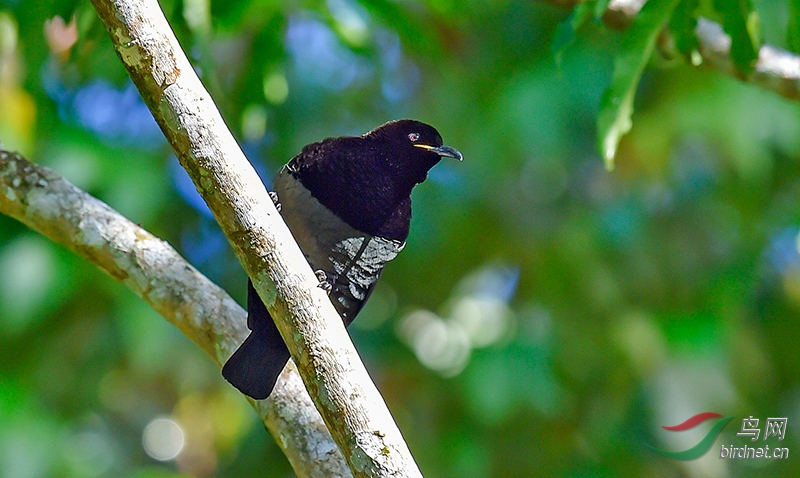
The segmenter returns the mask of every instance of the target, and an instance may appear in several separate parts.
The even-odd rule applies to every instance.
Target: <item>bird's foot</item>
[[[326,293],[330,294],[332,290],[332,284],[328,280],[327,275],[324,270],[316,270],[315,273],[316,276],[319,281],[318,287],[319,287],[326,291]]]
[[[279,200],[278,194],[274,191],[268,191],[268,193],[274,204],[274,205],[279,213],[281,210],[281,204]]]

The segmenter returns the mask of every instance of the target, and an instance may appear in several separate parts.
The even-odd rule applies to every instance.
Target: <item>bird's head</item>
[[[413,174],[415,184],[421,182],[427,177],[428,171],[444,157],[448,157],[462,161],[463,157],[459,151],[452,147],[443,145],[442,137],[435,128],[427,124],[413,120],[404,119],[389,122],[365,134],[364,137],[377,139],[388,147],[384,157],[396,170],[404,170]]]

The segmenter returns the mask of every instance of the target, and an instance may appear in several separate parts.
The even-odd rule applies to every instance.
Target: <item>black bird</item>
[[[370,295],[385,265],[402,250],[409,232],[412,188],[427,179],[428,171],[444,157],[464,159],[456,149],[444,145],[436,128],[414,120],[399,120],[387,123],[361,136],[332,138],[308,145],[282,168],[274,182],[276,205],[312,268],[316,271],[346,326],[350,324]],[[248,280],[248,327],[252,332],[222,368],[222,375],[240,391],[254,399],[264,399],[270,394],[289,357],[289,352],[269,313]]]

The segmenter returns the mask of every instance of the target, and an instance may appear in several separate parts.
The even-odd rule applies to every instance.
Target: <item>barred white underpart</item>
[[[375,236],[366,235],[347,238],[337,244],[329,257],[329,261],[333,266],[336,276],[332,289],[342,294],[336,298],[347,310],[354,306],[347,301],[351,298],[362,302],[366,299],[370,288],[378,279],[385,264],[396,257],[403,248],[405,243]]]
[[[386,263],[395,258],[405,245],[405,242],[370,235],[353,228],[320,203],[290,172],[285,169],[276,178],[274,186],[282,206],[281,213],[313,270],[323,270],[331,287],[331,300],[345,322],[349,324],[358,312],[369,294],[372,287],[379,278]]]

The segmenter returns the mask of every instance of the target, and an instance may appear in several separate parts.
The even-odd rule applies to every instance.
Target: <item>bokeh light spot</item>
[[[265,75],[263,82],[263,90],[265,98],[273,105],[279,105],[285,102],[289,93],[289,86],[285,74],[279,70]]]
[[[142,442],[145,452],[154,459],[160,461],[166,461],[171,460],[177,457],[183,449],[185,442],[185,436],[183,430],[179,424],[170,418],[160,417],[151,421],[145,428],[142,435]]]
[[[55,279],[55,259],[50,244],[38,236],[25,235],[6,246],[0,253],[0,303],[2,307],[0,314],[6,332],[20,332],[38,318],[36,312],[41,309]]]

